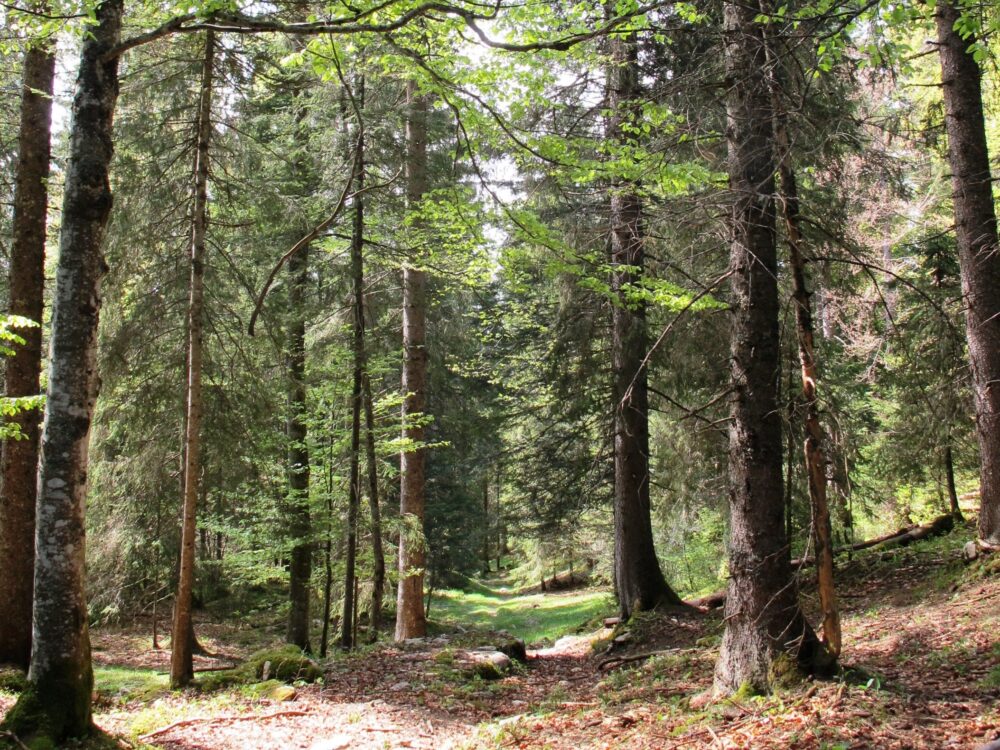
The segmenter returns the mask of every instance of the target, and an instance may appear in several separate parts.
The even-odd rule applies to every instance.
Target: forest
[[[542,2],[523,0],[3,0],[0,51],[0,360],[0,748],[222,749],[485,748],[1000,748],[1000,254],[993,173],[1000,148],[1000,5],[970,0],[585,0]]]

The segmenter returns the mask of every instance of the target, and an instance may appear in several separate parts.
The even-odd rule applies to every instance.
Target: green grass
[[[529,643],[554,640],[601,616],[611,614],[614,607],[611,595],[605,591],[588,590],[559,593],[518,595],[504,591],[497,591],[479,586],[477,591],[448,590],[435,592],[431,610],[432,619],[444,625],[507,631]]]

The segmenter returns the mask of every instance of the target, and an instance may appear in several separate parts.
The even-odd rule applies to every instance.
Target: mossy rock
[[[314,682],[323,677],[323,670],[317,663],[296,647],[292,646],[287,646],[279,649],[266,649],[251,655],[241,668],[250,671],[257,680],[268,679],[275,679],[285,682],[303,681],[308,682]]]
[[[238,685],[245,685],[267,681],[276,681],[287,683],[299,681],[308,682],[315,682],[323,677],[324,672],[320,666],[295,646],[286,646],[281,648],[267,649],[252,654],[243,664],[236,668],[207,674],[199,678],[197,687],[204,692],[210,692]]]

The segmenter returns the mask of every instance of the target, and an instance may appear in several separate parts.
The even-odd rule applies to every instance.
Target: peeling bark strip
[[[13,239],[10,257],[8,313],[41,323],[43,314],[44,274],[52,102],[55,62],[52,45],[47,41],[28,49],[24,59],[19,136],[19,145],[13,215]],[[9,420],[18,425],[24,438],[4,442],[0,463],[0,572],[0,609],[5,615],[0,621],[0,663],[9,663],[25,669],[29,667],[31,646],[36,491],[41,414],[33,409],[19,414]],[[13,346],[16,355],[6,360],[4,394],[9,397],[37,396],[39,392],[42,351],[42,331],[39,327],[18,330],[26,344]]]
[[[403,335],[404,361],[402,379],[403,402],[402,413],[404,439],[420,444],[424,441],[424,428],[414,423],[414,419],[425,412],[428,356],[426,348],[426,273],[408,263],[403,267]],[[426,634],[426,618],[423,606],[423,586],[426,555],[422,536],[416,540],[404,529],[400,536],[399,553],[399,578],[395,640],[422,637]],[[426,192],[427,176],[427,99],[418,92],[416,83],[410,80],[407,84],[407,200],[409,208],[416,209]],[[400,514],[403,519],[417,524],[422,531],[425,508],[425,449],[402,451],[400,458]]]
[[[214,32],[207,31],[200,94],[194,171],[195,179],[195,201],[192,225],[190,280],[190,294],[188,310],[188,358],[184,482],[180,568],[172,631],[170,683],[173,688],[185,686],[193,679],[193,640],[187,636],[192,632],[192,599],[195,569],[196,511],[200,480],[201,426],[203,412],[202,389],[204,294],[204,264],[207,224],[207,187],[209,168],[209,148],[211,132],[211,113],[215,48]]]
[[[807,284],[797,187],[787,126],[787,118],[779,76],[780,59],[771,39],[765,38],[767,54],[780,187],[778,196],[785,222],[791,272],[803,401],[805,408],[804,426],[805,438],[803,447],[812,516],[812,533],[816,555],[818,592],[823,620],[823,641],[835,658],[841,653],[842,639],[834,576],[832,531],[827,496],[826,460],[824,446],[826,441],[819,415],[817,386],[819,371],[815,356],[812,303]]]
[[[100,282],[107,268],[100,250],[112,204],[108,172],[113,153],[112,124],[118,92],[118,60],[103,61],[104,54],[119,42],[124,0],[106,0],[96,10],[96,21],[83,41],[70,136],[70,155],[66,173],[59,255],[50,344],[50,364],[38,490],[32,648],[28,687],[6,719],[7,726],[21,736],[43,732],[59,745],[65,738],[82,736],[90,732],[92,675],[85,589],[85,535],[84,516],[90,424],[99,388],[96,358],[96,344],[100,303]]]
[[[819,642],[801,614],[791,569],[783,513],[781,424],[777,405],[780,361],[776,247],[775,235],[773,113],[766,75],[766,47],[761,26],[753,19],[762,12],[758,2],[745,4],[727,0],[724,7],[725,60],[726,64],[728,167],[733,202],[730,223],[733,322],[731,371],[732,389],[729,466],[731,526],[729,550],[730,578],[726,603],[726,626],[715,674],[715,690],[726,695],[746,685],[758,691],[771,690],[775,665],[781,654],[789,654],[801,664],[811,662]]]
[[[615,532],[614,579],[621,617],[627,620],[634,612],[652,609],[661,603],[682,604],[681,600],[665,581],[655,550],[650,517],[648,401],[647,372],[644,362],[648,347],[645,301],[630,299],[630,291],[642,283],[644,270],[644,243],[641,202],[636,185],[623,180],[614,180],[610,192],[610,252],[613,269],[611,285],[617,298],[612,309],[612,349],[614,428],[614,514]],[[629,130],[639,118],[640,89],[637,41],[634,33],[609,36],[610,63],[608,69],[607,94],[609,114],[605,123],[608,140],[621,145],[629,144]]]
[[[963,39],[954,28],[961,14],[955,4],[942,0],[937,5],[936,15],[949,159],[952,175],[956,231],[963,292],[965,298],[967,334],[975,400],[977,430],[980,453],[981,508],[979,520],[979,537],[990,543],[1000,545],[1000,259],[997,224],[992,194],[990,168],[982,102],[981,69],[968,49],[976,40],[972,37]]]

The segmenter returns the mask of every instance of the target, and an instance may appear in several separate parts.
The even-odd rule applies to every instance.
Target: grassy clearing
[[[435,593],[431,609],[431,618],[444,626],[460,626],[493,630],[505,630],[531,644],[546,641],[550,642],[614,611],[614,604],[610,593],[602,590],[590,590],[556,593],[519,595],[480,587],[477,591],[448,590]]]

